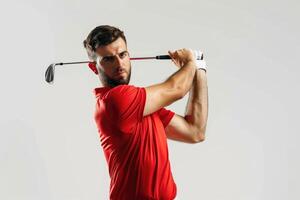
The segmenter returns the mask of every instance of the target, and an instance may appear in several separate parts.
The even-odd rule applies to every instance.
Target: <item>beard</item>
[[[130,82],[131,72],[131,68],[129,69],[127,78],[123,79],[125,78],[118,79],[116,80],[112,78],[110,78],[100,67],[100,71],[101,79],[102,81],[105,86],[113,87],[117,87],[115,86],[126,84],[126,85]],[[126,72],[127,74],[127,71]]]

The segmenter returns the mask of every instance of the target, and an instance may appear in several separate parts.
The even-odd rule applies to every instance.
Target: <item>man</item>
[[[99,87],[94,90],[97,101],[95,115],[95,121],[99,132],[101,144],[109,167],[109,174],[111,178],[110,189],[110,200],[172,200],[176,197],[177,189],[172,174],[168,155],[167,138],[188,143],[197,143],[204,140],[208,113],[208,98],[207,93],[206,70],[197,70],[195,57],[190,49],[183,49],[168,53],[175,65],[179,67],[178,71],[173,74],[164,82],[146,87],[137,87],[129,84],[131,73],[131,64],[126,39],[123,32],[115,27],[107,25],[97,27],[91,31],[84,43],[90,59],[96,62],[100,80],[104,87]],[[184,117],[164,108],[185,96],[190,91],[186,113]]]

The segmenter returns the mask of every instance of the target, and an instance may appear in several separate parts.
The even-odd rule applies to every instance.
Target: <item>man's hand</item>
[[[177,50],[173,52],[172,51],[168,51],[169,54],[171,58],[173,63],[180,68],[184,65],[189,62],[196,62],[193,52],[191,49],[184,49],[186,48],[178,50]]]

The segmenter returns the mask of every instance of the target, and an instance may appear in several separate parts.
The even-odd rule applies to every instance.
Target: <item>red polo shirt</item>
[[[169,110],[163,108],[149,115],[143,117],[143,113],[146,97],[146,93],[145,88],[136,87],[131,85],[120,85],[114,88],[104,87],[94,89],[96,100],[95,120],[99,133],[101,145],[103,149],[108,166],[111,180],[110,185],[110,200],[174,200],[177,190],[172,174],[168,154],[167,138],[165,132],[165,128],[173,117],[175,113]]]

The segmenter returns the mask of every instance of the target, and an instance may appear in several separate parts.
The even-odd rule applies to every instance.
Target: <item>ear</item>
[[[91,70],[96,74],[98,74],[98,72],[96,67],[96,63],[94,62],[89,62],[88,65]]]

